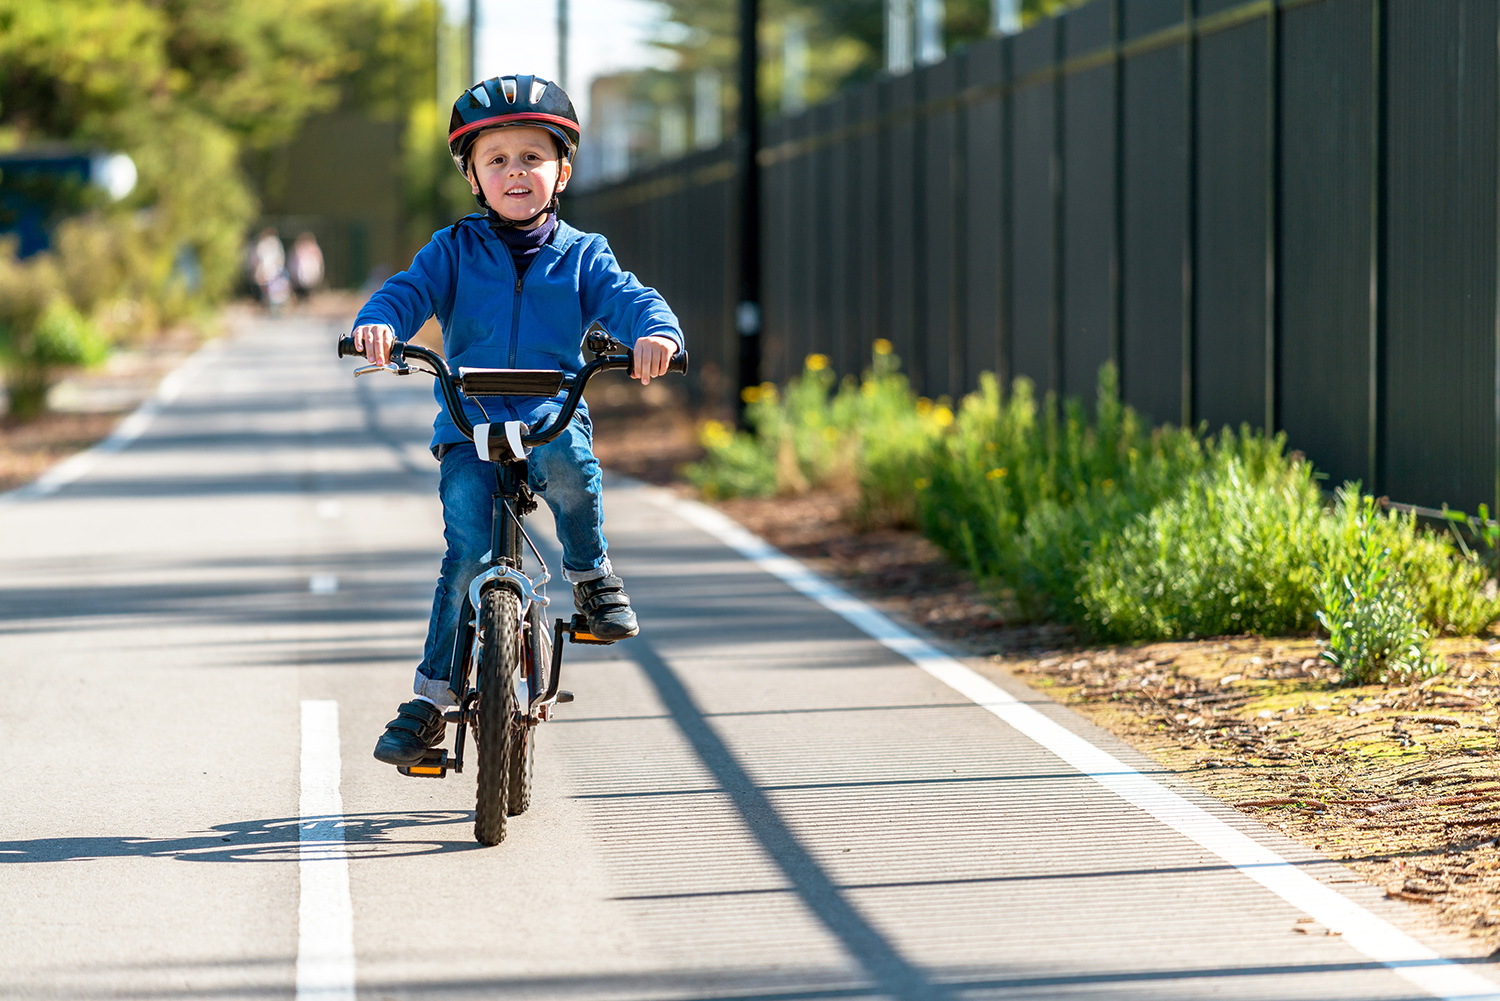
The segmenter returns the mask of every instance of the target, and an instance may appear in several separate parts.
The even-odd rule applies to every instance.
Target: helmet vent
[[[533,105],[539,105],[546,91],[547,85],[546,81],[538,80],[534,78],[531,87],[531,91],[530,100]]]
[[[487,93],[482,85],[478,85],[470,91],[471,97],[470,108],[480,106],[489,107],[491,102]]]
[[[508,103],[515,103],[516,99],[516,79],[512,76],[502,77],[500,81],[505,98]]]

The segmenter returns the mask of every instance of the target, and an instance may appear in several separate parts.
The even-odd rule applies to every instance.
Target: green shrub
[[[1018,378],[1007,397],[991,374],[958,407],[915,397],[886,341],[877,341],[870,369],[837,383],[823,356],[813,355],[783,393],[770,384],[746,392],[748,434],[709,421],[700,432],[707,456],[685,472],[707,497],[774,496],[857,482],[860,496],[853,514],[862,526],[917,525],[1011,613],[1081,625],[1104,639],[1140,640],[1255,632],[1265,634],[1307,632],[1323,617],[1340,625],[1336,650],[1393,649],[1403,672],[1420,646],[1398,612],[1408,602],[1418,628],[1473,634],[1500,617],[1500,598],[1486,562],[1500,536],[1484,526],[1485,557],[1419,526],[1413,517],[1382,512],[1352,484],[1327,508],[1308,462],[1284,451],[1286,440],[1244,427],[1212,437],[1170,426],[1150,430],[1118,397],[1115,370],[1103,366],[1092,415],[1078,401],[1037,400],[1030,382]],[[1393,591],[1373,590],[1370,544],[1385,552]],[[1375,633],[1384,645],[1347,638]]]
[[[791,380],[783,393],[771,383],[745,390],[747,432],[733,431],[718,421],[705,422],[699,433],[706,458],[683,468],[685,478],[709,498],[793,495],[815,488],[860,486],[859,517],[867,524],[909,522],[912,508],[914,458],[951,418],[951,411],[914,397],[886,341],[877,341],[871,366],[860,380],[847,377],[837,384],[824,355],[809,355],[801,375]]]
[[[1320,656],[1341,669],[1343,683],[1355,685],[1420,679],[1441,671],[1442,661],[1430,653],[1430,633],[1423,627],[1419,601],[1410,591],[1397,554],[1386,544],[1398,519],[1387,518],[1375,509],[1372,498],[1358,496],[1357,491],[1346,487],[1341,493],[1331,561],[1317,587],[1318,620],[1329,634]]]
[[[108,354],[108,343],[99,333],[97,327],[76,311],[65,298],[57,297],[46,308],[30,328],[18,327],[0,328],[0,354],[4,359],[7,370],[7,390],[10,414],[17,419],[30,419],[45,410],[48,393],[63,369],[101,363]]]
[[[1483,557],[1463,547],[1455,547],[1452,537],[1427,530],[1419,525],[1414,514],[1380,511],[1371,497],[1361,494],[1358,483],[1341,487],[1327,522],[1328,550],[1324,560],[1328,580],[1336,580],[1346,574],[1362,572],[1357,570],[1371,545],[1389,553],[1388,561],[1424,622],[1435,631],[1468,635],[1481,631],[1500,616],[1500,600]]]
[[[1096,634],[1115,640],[1152,640],[1251,632],[1269,635],[1306,631],[1313,626],[1315,561],[1319,554],[1321,497],[1308,465],[1299,459],[1272,461],[1279,456],[1279,440],[1266,450],[1249,434],[1236,438],[1226,433],[1213,448],[1207,469],[1186,481],[1181,491],[1135,517],[1116,536],[1105,535],[1084,567],[1080,595],[1087,623]],[[1247,462],[1245,450],[1262,453]]]

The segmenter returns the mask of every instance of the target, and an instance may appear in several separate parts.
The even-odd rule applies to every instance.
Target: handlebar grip
[[[341,358],[352,356],[362,356],[362,352],[356,349],[352,335],[347,335],[339,339],[338,346],[338,357]]]
[[[668,372],[672,372],[685,375],[688,371],[689,363],[688,351],[683,350],[675,353],[669,361]]]

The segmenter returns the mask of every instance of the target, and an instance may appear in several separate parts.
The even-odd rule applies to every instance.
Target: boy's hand
[[[666,374],[671,359],[678,349],[676,343],[670,339],[662,336],[653,335],[636,340],[632,354],[633,366],[631,376],[639,380],[643,386],[649,384],[652,378],[660,377]]]
[[[355,328],[352,332],[355,347],[363,353],[372,364],[383,365],[388,364],[391,347],[395,340],[393,329],[385,324],[367,324]]]

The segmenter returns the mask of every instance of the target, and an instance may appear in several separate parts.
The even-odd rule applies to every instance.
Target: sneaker
[[[383,762],[399,766],[419,763],[429,749],[441,743],[445,736],[446,724],[440,710],[430,703],[417,699],[399,705],[397,717],[389,722],[385,732],[378,741],[373,756]]]
[[[612,641],[635,636],[639,631],[637,618],[630,605],[630,600],[624,591],[622,579],[614,575],[608,575],[574,585],[575,606],[586,618],[589,633],[601,640]]]

